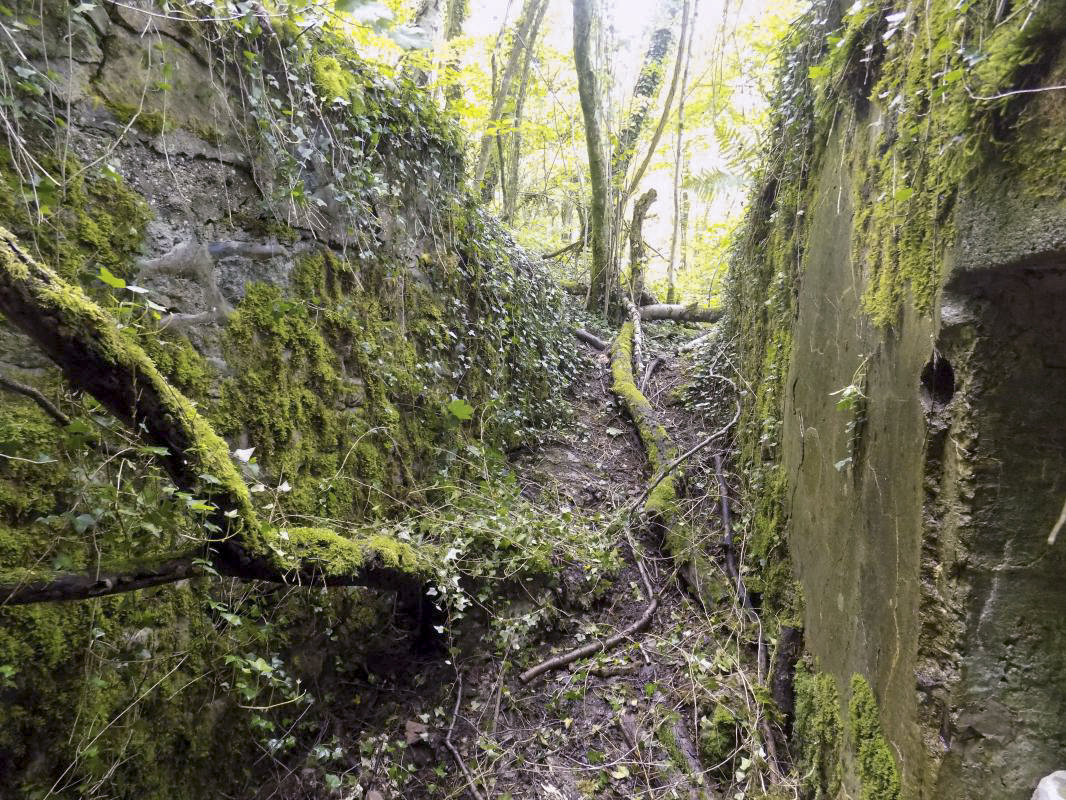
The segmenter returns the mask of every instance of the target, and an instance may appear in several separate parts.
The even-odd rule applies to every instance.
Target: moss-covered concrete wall
[[[806,715],[797,721],[796,742],[812,796],[1027,799],[1041,776],[1062,766],[1066,729],[1063,715],[1066,589],[1061,581],[1066,551],[1046,540],[1062,506],[1064,470],[1061,309],[1066,217],[1066,158],[1062,136],[1062,3],[936,3],[924,5],[860,2],[849,6],[822,2],[798,28],[782,83],[764,175],[731,271],[731,325],[738,336],[741,367],[757,389],[745,412],[742,450],[755,512],[748,526],[776,610],[801,617],[816,679],[800,687]]]
[[[570,364],[570,344],[555,288],[465,193],[459,131],[403,72],[367,64],[315,9],[270,4],[271,13],[215,14],[203,5],[44,3],[4,7],[5,124],[0,161],[0,222],[43,262],[87,289],[228,440],[261,516],[279,526],[347,528],[403,514],[485,455],[520,442],[558,417]],[[334,688],[365,675],[368,649],[404,639],[388,623],[393,601],[355,590],[284,593],[201,580],[129,596],[27,608],[0,608],[0,796],[247,797],[285,773],[277,769],[303,732],[320,737]],[[208,535],[196,497],[174,491],[140,442],[107,433],[114,423],[89,398],[73,394],[33,345],[0,322],[0,374],[43,390],[73,421],[63,427],[24,396],[0,394],[0,570],[8,578],[31,566],[79,570],[188,548]]]

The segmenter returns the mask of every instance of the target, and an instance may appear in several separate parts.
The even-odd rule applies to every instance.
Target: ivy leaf
[[[904,187],[896,191],[893,196],[896,203],[899,204],[905,203],[914,193],[914,189],[908,187]]]
[[[126,288],[126,282],[122,279],[116,276],[109,270],[105,267],[101,266],[97,278],[112,288],[121,289]]]
[[[72,520],[73,527],[78,534],[83,534],[91,528],[95,526],[97,521],[95,517],[88,513],[79,515]]]
[[[466,421],[472,419],[474,408],[463,399],[458,398],[451,401],[447,407],[448,412],[461,421]]]

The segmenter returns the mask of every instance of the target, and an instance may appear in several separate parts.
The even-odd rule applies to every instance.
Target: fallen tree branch
[[[574,250],[580,251],[584,245],[584,239],[581,238],[557,250],[550,253],[543,254],[541,258],[548,260],[554,259],[566,254]]]
[[[599,351],[605,351],[609,348],[610,344],[606,341],[583,329],[574,329],[573,333],[576,338]]]
[[[641,319],[646,321],[661,320],[667,320],[691,322],[715,322],[723,317],[723,309],[700,308],[696,303],[687,305],[681,304],[663,304],[645,305],[640,308]]]
[[[80,290],[33,260],[10,233],[0,227],[0,312],[44,351],[73,385],[90,394],[130,429],[139,431],[151,444],[165,449],[166,455],[157,457],[177,487],[204,499],[213,507],[206,520],[214,530],[207,552],[212,565],[222,575],[292,584],[351,585],[420,592],[430,572],[424,555],[408,544],[372,531],[349,539],[330,530],[313,528],[275,529],[259,521],[247,488],[231,460],[228,447],[187,398],[171,386],[140,347],[119,333],[115,321]]]
[[[61,426],[67,426],[72,421],[38,390],[32,387],[20,383],[0,374],[0,388],[23,395],[31,399],[46,413]]]
[[[738,420],[741,412],[740,404],[737,402],[734,417],[724,427],[702,440],[698,444],[679,456],[666,466],[658,476],[644,491],[631,506],[630,513],[642,504],[647,497],[660,483],[664,479],[686,460],[727,433]]]
[[[58,574],[47,576],[28,575],[19,580],[4,583],[4,577],[0,575],[0,605],[18,605],[45,602],[81,600],[112,595],[176,582],[204,574],[202,567],[202,551],[173,557],[160,561],[132,565],[119,569],[102,569],[94,574]]]
[[[680,345],[677,349],[677,353],[683,353],[695,350],[704,344],[708,342],[715,336],[716,332],[713,330],[709,332]]]
[[[520,674],[519,680],[526,685],[542,674],[564,667],[582,658],[611,649],[647,628],[660,604],[660,593],[656,592],[652,597],[649,605],[639,618],[621,631],[605,639],[594,641],[542,662]]]

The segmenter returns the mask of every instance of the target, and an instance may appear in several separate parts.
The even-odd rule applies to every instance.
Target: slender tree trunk
[[[519,88],[515,99],[512,126],[511,143],[506,182],[507,189],[503,196],[503,219],[511,223],[517,210],[520,188],[521,124],[525,99],[528,90],[530,71],[535,51],[535,45],[548,4],[544,1],[538,9],[534,23],[525,46],[525,55]]]
[[[447,0],[444,17],[444,35],[445,41],[449,42],[461,36],[464,24],[469,12],[469,0]],[[458,75],[460,71],[460,63],[457,53],[453,53],[444,64],[444,71],[448,79],[448,87],[445,92],[445,107],[450,107],[462,97],[462,88],[458,81]]]
[[[515,37],[494,98],[488,122],[490,127],[498,126],[503,116],[507,101],[511,93],[511,87],[517,73],[522,54],[528,42],[532,28],[538,17],[541,8],[548,0],[525,0],[522,12],[516,25]],[[491,156],[491,149],[493,141],[493,133],[487,132],[481,139],[479,156],[474,176],[475,185],[481,183]]]
[[[631,178],[625,186],[624,195],[628,198],[639,184],[657,148],[663,132],[667,124],[675,95],[677,91],[683,60],[683,50],[690,48],[695,14],[694,0],[686,0],[684,7],[682,19],[682,28],[679,40],[679,50],[672,76],[670,85],[660,118],[644,157]]]
[[[634,204],[632,220],[629,233],[630,249],[630,294],[634,304],[639,305],[644,287],[644,268],[646,260],[646,253],[643,236],[643,224],[649,207],[657,199],[657,193],[654,188],[650,188],[639,197]]]
[[[681,199],[683,178],[685,173],[683,140],[684,132],[684,103],[691,59],[691,45],[684,54],[679,53],[679,59],[683,54],[685,64],[681,80],[676,137],[674,175],[672,191],[673,207],[673,221],[670,258],[667,277],[668,285],[666,303],[671,304],[677,302],[676,279],[679,264],[682,258],[683,241],[682,220],[683,215]]]
[[[639,138],[645,127],[649,112],[662,84],[663,64],[672,46],[674,38],[674,25],[680,5],[674,0],[668,9],[668,15],[662,27],[656,29],[653,33],[634,87],[629,118],[619,133],[612,157],[612,176],[617,189],[624,188],[626,175]]]
[[[627,175],[641,135],[647,124],[649,113],[662,85],[664,64],[674,41],[673,27],[681,11],[681,23],[677,58],[664,111],[651,146],[653,150],[656,146],[675,94],[686,37],[690,29],[690,10],[692,0],[673,0],[667,11],[667,22],[653,33],[634,90],[630,115],[619,136],[611,158],[612,180],[611,214],[607,240],[610,245],[608,264],[615,265],[619,264],[621,243],[617,232],[621,230],[627,204],[647,164],[642,164],[637,176],[627,182]]]
[[[607,246],[607,213],[610,188],[607,177],[604,140],[599,113],[599,88],[592,60],[592,25],[590,0],[573,0],[574,35],[574,53],[580,99],[585,127],[585,137],[588,156],[591,191],[591,207],[589,211],[588,235],[592,257],[590,276],[590,288],[587,306],[590,311],[607,311],[610,281]]]

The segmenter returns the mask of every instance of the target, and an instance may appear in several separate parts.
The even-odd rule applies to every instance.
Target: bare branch
[[[19,605],[44,602],[81,600],[112,595],[176,582],[203,574],[201,552],[197,552],[169,558],[161,561],[135,564],[120,568],[104,568],[93,574],[76,574],[62,573],[45,576],[27,576],[21,580],[5,581],[0,575],[0,605]]]
[[[33,400],[44,411],[60,425],[65,427],[70,424],[70,419],[38,390],[32,387],[20,383],[0,374],[0,388],[23,395]]]

